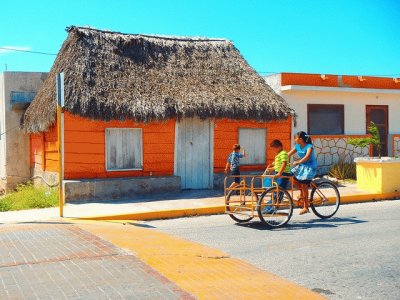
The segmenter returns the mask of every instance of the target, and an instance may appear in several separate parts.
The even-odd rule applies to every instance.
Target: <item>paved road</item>
[[[341,206],[335,218],[327,220],[319,220],[312,214],[298,216],[298,211],[294,211],[294,217],[286,228],[275,230],[265,229],[257,220],[245,225],[237,225],[226,215],[166,220],[150,221],[145,223],[161,231],[169,233],[216,248],[297,283],[318,292],[331,299],[400,299],[400,201],[385,201]]]

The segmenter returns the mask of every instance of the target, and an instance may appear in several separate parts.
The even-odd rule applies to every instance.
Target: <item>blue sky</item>
[[[296,72],[361,75],[387,75],[400,77],[400,0],[348,0],[318,1],[264,0],[220,1],[216,0],[186,1],[171,0],[133,1],[112,0],[105,1],[79,0],[60,1],[48,0],[27,1],[16,0],[2,2],[0,24],[0,47],[9,47],[56,54],[67,36],[65,29],[69,25],[90,26],[99,29],[106,29],[128,33],[140,33],[170,35],[219,37],[231,39],[253,68],[263,75],[267,72]],[[55,55],[44,55],[4,50],[0,49],[0,70],[19,71],[49,71],[55,59]]]

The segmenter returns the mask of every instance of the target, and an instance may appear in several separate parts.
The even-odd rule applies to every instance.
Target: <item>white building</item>
[[[369,153],[355,152],[346,143],[346,138],[366,134],[368,125],[372,120],[378,127],[381,135],[382,155],[400,156],[400,78],[374,77],[311,74],[291,73],[280,73],[264,77],[266,81],[278,94],[280,94],[296,112],[296,116],[293,120],[292,127],[292,132],[305,131],[313,136],[316,150],[319,150],[319,165],[327,167],[338,160],[340,156],[344,156],[348,159],[355,156],[364,155]],[[372,149],[373,155],[377,155],[376,150]],[[328,150],[323,148],[330,148],[330,155]]]

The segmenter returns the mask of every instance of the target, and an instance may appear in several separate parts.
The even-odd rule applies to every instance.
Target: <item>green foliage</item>
[[[356,178],[356,164],[353,162],[347,162],[343,160],[339,160],[339,162],[332,166],[332,167],[329,172],[329,176],[333,177],[340,180],[349,180],[347,179],[355,180]]]
[[[0,198],[0,212],[8,211],[11,210],[12,207],[10,203],[8,202],[10,201],[5,201],[3,197],[1,200]]]
[[[54,188],[39,187],[35,187],[30,183],[18,185],[15,192],[10,193],[6,195],[0,199],[0,211],[21,210],[26,209],[51,207],[58,206],[59,202],[58,197],[58,189]]]
[[[362,138],[358,138],[348,139],[347,143],[352,145],[356,147],[360,147],[363,148],[369,145],[373,145],[378,150],[378,154],[380,158],[381,156],[381,148],[380,137],[378,128],[375,123],[371,121],[369,126],[368,127],[368,131],[371,135],[371,137]]]

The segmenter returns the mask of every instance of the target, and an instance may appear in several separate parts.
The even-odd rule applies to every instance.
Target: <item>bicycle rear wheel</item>
[[[338,190],[336,186],[332,182],[328,181],[322,181],[316,183],[311,192],[310,199],[310,204],[311,208],[315,215],[321,218],[329,218],[333,216],[338,211],[340,204],[340,195]]]
[[[253,219],[252,202],[252,197],[251,190],[231,190],[228,194],[226,200],[226,211],[232,219],[239,223],[247,222]],[[256,204],[258,199],[257,194],[254,194]]]
[[[292,199],[290,195],[287,191],[283,189],[279,189],[278,193],[276,187],[272,187],[263,192],[259,200],[257,209],[260,220],[266,225],[271,228],[276,228],[281,227],[288,223],[292,215],[293,211],[293,204]]]

